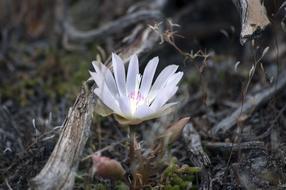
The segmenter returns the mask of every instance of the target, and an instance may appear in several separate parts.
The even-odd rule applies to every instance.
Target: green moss
[[[189,184],[194,184],[195,182],[195,176],[199,171],[200,173],[200,169],[196,167],[192,167],[188,166],[180,167],[178,166],[175,159],[172,159],[172,160],[169,165],[165,170],[163,173],[163,179],[162,184],[165,185],[164,188],[166,190],[172,190],[174,189],[183,190],[187,188]],[[196,189],[198,188],[193,188]]]
[[[52,71],[54,76],[55,77],[48,79],[47,83],[44,90],[45,90],[47,94],[51,95],[53,94],[57,96],[65,96],[69,98],[73,98],[78,91],[80,87],[83,82],[84,81],[88,79],[88,71],[90,64],[87,59],[82,56],[83,55],[75,54],[68,54],[63,56],[59,56],[55,61],[58,65],[53,65],[53,63],[46,69]],[[53,69],[56,69],[53,67],[57,67],[58,71],[54,72]]]
[[[19,71],[12,77],[3,84],[0,87],[1,94],[2,98],[13,99],[23,105],[27,104],[31,98],[39,96],[38,92],[40,92],[40,95],[50,97],[48,98],[55,99],[65,97],[69,99],[74,99],[81,85],[84,81],[88,79],[89,75],[88,71],[90,67],[91,56],[87,54],[59,52],[45,52],[44,61],[39,61],[38,66],[35,70],[27,72],[28,71]]]
[[[107,190],[108,189],[106,185],[101,183],[94,185],[94,188],[92,189],[99,190]]]
[[[129,190],[129,187],[124,183],[120,181],[119,183],[118,181],[115,187],[115,190]]]
[[[173,185],[175,186],[170,185],[166,185],[168,186],[165,186],[165,190],[181,190],[180,186],[178,185]]]

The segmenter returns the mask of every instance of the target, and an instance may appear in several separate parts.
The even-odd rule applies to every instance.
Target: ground
[[[231,1],[221,0],[210,1],[188,0],[179,1],[168,1],[162,10],[164,22],[168,24],[167,17],[180,26],[172,26],[176,31],[175,40],[171,42],[165,39],[164,43],[157,42],[146,52],[140,54],[140,70],[144,70],[147,60],[158,55],[160,59],[158,71],[171,64],[177,64],[184,73],[179,90],[174,99],[180,102],[176,111],[167,116],[145,122],[132,129],[136,134],[137,141],[142,144],[142,152],[148,150],[157,142],[155,136],[171,124],[184,117],[191,117],[187,126],[192,129],[191,138],[198,138],[198,150],[192,149],[196,142],[189,143],[184,131],[174,142],[167,145],[159,162],[153,162],[161,166],[157,170],[151,171],[145,189],[218,189],[286,189],[286,148],[285,144],[286,110],[286,96],[285,85],[278,87],[285,73],[286,47],[285,31],[283,31],[284,7],[280,8],[282,1],[265,4],[272,24],[242,46],[239,41],[241,24],[239,14]],[[89,72],[92,68],[91,61],[99,57],[104,61],[115,51],[123,47],[122,39],[134,29],[135,23],[117,32],[112,32],[88,42],[73,40],[66,42],[60,19],[60,14],[66,14],[73,19],[73,23],[79,30],[90,30],[110,23],[128,14],[127,9],[133,6],[134,11],[150,4],[146,1],[136,2],[131,0],[115,1],[83,1],[77,0],[69,2],[65,11],[59,11],[60,1],[51,1],[29,0],[23,3],[11,0],[8,11],[0,15],[1,38],[0,65],[0,189],[28,189],[31,179],[37,175],[48,160],[61,132],[61,127],[82,85],[89,77]],[[130,143],[127,139],[128,130],[119,126],[113,117],[104,117],[94,114],[88,141],[83,151],[75,179],[74,189],[128,189],[126,180],[111,180],[91,175],[91,161],[85,157],[112,144],[111,148],[104,150],[101,155],[118,160],[126,171],[126,179],[133,179],[129,160]],[[275,86],[273,93],[260,103],[251,107],[250,111],[241,113],[233,126],[224,132],[213,133],[213,129],[224,119],[229,117],[235,110],[248,103],[250,98],[268,91]],[[5,0],[0,0],[0,4],[4,6]],[[155,23],[146,23],[145,27]],[[207,157],[210,161],[202,159]]]

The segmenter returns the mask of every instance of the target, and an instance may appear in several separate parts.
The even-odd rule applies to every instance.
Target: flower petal
[[[100,72],[100,65],[101,63],[97,61],[92,61],[92,64],[96,72],[96,73]]]
[[[161,116],[162,116],[166,115],[170,113],[175,109],[175,105],[179,104],[177,103],[179,102],[171,102],[173,103],[169,103],[161,107],[161,109],[156,111],[157,112],[152,112],[152,113],[143,118],[140,119],[144,120],[148,120],[160,117]]]
[[[127,92],[128,94],[135,91],[136,82],[137,78],[137,74],[139,74],[139,66],[138,59],[137,55],[134,54],[131,58],[129,63],[127,75]]]
[[[167,87],[169,88],[164,88],[164,89],[160,91],[160,96],[157,96],[154,100],[150,107],[151,107],[152,110],[157,110],[161,108],[177,91],[178,89],[178,87],[176,86],[172,88]]]
[[[176,65],[170,65],[168,66],[162,71],[161,72],[158,76],[153,85],[149,93],[148,98],[151,101],[155,98],[159,89],[161,89],[162,85],[166,82],[169,77],[175,73],[178,68],[178,66]]]
[[[107,85],[110,91],[116,96],[117,93],[118,95],[118,92],[114,78],[110,70],[103,64],[96,61],[92,61],[93,66],[96,72],[90,72],[90,74],[96,83],[98,87],[101,87],[103,82],[104,81]]]
[[[118,104],[115,99],[114,97],[109,90],[105,84],[101,87],[103,88],[98,88],[94,89],[94,93],[101,99],[104,104],[115,112],[121,114],[121,112],[119,108]]]
[[[104,75],[105,81],[106,83],[111,92],[115,95],[117,95],[119,92],[118,91],[114,77],[112,74],[112,73],[103,63],[101,66],[101,70],[103,77]]]
[[[95,82],[99,89],[100,87],[101,89],[102,84],[103,86],[104,81],[103,77],[99,76],[101,75],[99,74],[98,73],[89,71],[90,74],[92,78]]]
[[[120,96],[125,96],[126,94],[126,87],[125,80],[126,76],[125,71],[124,64],[122,60],[117,54],[113,53],[112,54],[112,62],[113,68],[115,79]]]
[[[183,72],[179,72],[175,74],[174,74],[167,80],[166,87],[171,86],[176,86],[183,76]]]
[[[142,105],[138,106],[136,111],[135,113],[135,117],[138,118],[143,118],[147,117],[153,113],[152,109],[148,106],[146,105]]]
[[[99,99],[97,99],[95,107],[95,112],[100,115],[104,117],[109,115],[113,113],[113,110],[112,110],[108,107]]]
[[[164,84],[162,84],[161,88],[157,90],[154,90],[150,96],[148,96],[148,101],[151,102],[159,95],[161,95],[161,93],[164,88],[168,88],[171,89],[175,87],[181,79],[183,75],[183,72],[179,72],[177,73],[176,73],[171,76],[166,80]]]
[[[154,76],[159,60],[159,58],[158,57],[154,57],[154,58],[150,60],[145,68],[141,84],[140,88],[140,92],[144,98],[145,97],[148,95]]]
[[[121,96],[118,100],[119,106],[121,111],[123,115],[121,116],[126,117],[131,117],[131,111],[130,102],[129,98],[125,96]]]

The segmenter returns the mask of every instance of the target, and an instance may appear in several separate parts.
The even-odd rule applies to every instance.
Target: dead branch
[[[266,26],[270,24],[264,4],[259,0],[233,0],[233,2],[236,6],[239,12],[240,12],[241,20],[241,28],[240,41],[242,45],[247,41],[253,37],[259,32],[263,30]]]
[[[31,180],[31,185],[32,189],[72,189],[74,183],[74,179],[77,169],[79,158],[82,152],[89,135],[90,127],[92,119],[93,110],[94,104],[94,99],[90,89],[86,87],[82,87],[81,91],[69,113],[63,125],[62,131],[58,141],[48,161],[44,167],[41,171],[36,177]]]
[[[281,73],[277,80],[277,82],[273,84],[274,85],[258,93],[251,97],[232,113],[232,114],[225,118],[213,127],[211,131],[211,134],[215,136],[219,135],[223,135],[229,130],[234,127],[237,122],[240,118],[246,119],[251,116],[252,112],[262,105],[275,95],[286,86],[286,79],[285,74],[286,76],[286,71],[282,72],[284,73]]]
[[[252,141],[250,142],[236,143],[218,142],[203,142],[203,143],[206,147],[210,149],[214,149],[224,151],[237,151],[245,149],[255,149],[259,148],[261,149],[265,149],[264,143],[260,141]]]
[[[193,124],[191,123],[189,123],[184,127],[183,132],[183,138],[187,146],[188,151],[192,152],[191,153],[191,157],[190,158],[193,164],[198,167],[208,166],[210,164],[210,160],[208,156],[204,151],[202,147],[201,140],[200,136],[193,126]]]
[[[200,136],[194,127],[192,123],[188,123],[184,128],[183,131],[182,136],[183,134],[183,139],[187,146],[187,149],[190,153],[190,159],[194,166],[202,168],[201,177],[202,177],[202,181],[200,189],[202,190],[206,190],[211,189],[211,184],[210,179],[211,181],[211,175],[207,168],[206,167],[210,165],[211,162],[208,156],[204,151],[201,143],[201,139]]]
[[[161,18],[162,17],[160,11],[154,10],[142,10],[125,16],[120,18],[97,29],[93,30],[85,31],[81,31],[75,28],[72,24],[67,21],[64,22],[64,26],[66,34],[69,39],[74,41],[78,41],[82,43],[84,43],[92,41],[96,39],[100,39],[113,34],[117,33],[130,26],[145,21],[154,19],[152,20],[157,20]]]

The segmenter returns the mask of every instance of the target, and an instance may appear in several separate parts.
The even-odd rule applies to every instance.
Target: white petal
[[[96,61],[92,61],[93,66],[96,72],[90,72],[90,74],[98,86],[99,88],[104,80],[109,89],[114,95],[118,94],[118,92],[114,78],[110,70],[103,64]]]
[[[167,80],[170,76],[174,74],[178,68],[178,66],[176,65],[170,65],[168,66],[159,74],[152,87],[149,93],[148,98],[151,100],[153,100],[156,95],[155,93],[159,92],[158,91]]]
[[[113,113],[113,110],[112,110],[108,107],[98,98],[96,102],[95,108],[95,112],[100,115],[104,117],[105,117]]]
[[[115,80],[110,70],[111,69],[108,69],[103,63],[102,66],[101,71],[105,79],[105,81],[108,87],[113,94],[116,95],[118,94],[118,90],[116,85]]]
[[[144,105],[139,105],[141,106],[138,106],[136,111],[134,117],[139,119],[144,118],[149,116],[153,113],[152,109],[148,106]]]
[[[176,73],[169,77],[161,86],[162,87],[158,89],[153,91],[151,95],[151,92],[148,97],[148,101],[151,102],[158,96],[160,96],[162,91],[164,88],[168,88],[170,89],[175,88],[175,87],[181,79],[183,75],[183,72],[179,72],[177,73]]]
[[[123,115],[121,116],[126,117],[130,117],[131,115],[130,101],[128,97],[124,96],[121,96],[118,100],[120,108],[121,111]]]
[[[102,64],[96,61],[92,61],[92,64],[96,72],[100,72],[100,64]]]
[[[104,104],[115,112],[117,113],[121,113],[121,111],[120,110],[117,102],[113,95],[112,95],[106,85],[102,85],[104,86],[102,88],[98,88],[94,89],[94,93],[99,97]]]
[[[139,73],[139,68],[138,57],[134,54],[131,58],[129,63],[127,77],[127,90],[128,94],[135,91],[136,82],[137,78],[136,78]]]
[[[100,74],[93,72],[89,71],[90,74],[92,78],[95,82],[99,89],[100,88],[101,88],[103,84],[104,80],[103,76],[102,78]]]
[[[183,72],[179,72],[175,74],[174,74],[167,80],[166,87],[171,86],[176,86],[181,79],[183,75]]]
[[[144,72],[141,84],[140,91],[143,97],[146,97],[149,92],[154,76],[159,60],[159,59],[160,58],[156,57],[152,59],[148,62],[148,63],[144,71]]]
[[[151,105],[151,109],[156,110],[160,109],[177,91],[178,89],[178,87],[176,86],[172,88],[169,87],[165,88],[164,89],[160,91],[160,95],[157,96]]]
[[[120,96],[125,96],[126,94],[126,87],[125,80],[126,76],[125,71],[124,64],[122,60],[119,56],[114,53],[112,53],[112,62],[113,68],[115,79]]]
[[[150,112],[152,113],[143,118],[140,119],[144,120],[148,120],[160,117],[161,116],[163,116],[170,113],[175,109],[175,105],[179,104],[177,103],[179,102],[171,102],[173,103],[169,103],[163,106],[162,106],[160,110],[155,112],[154,111]]]

